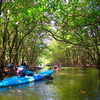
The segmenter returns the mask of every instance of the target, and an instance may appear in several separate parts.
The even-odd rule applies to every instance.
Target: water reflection
[[[24,84],[20,85],[12,86],[1,88],[0,89],[0,95],[5,96],[8,98],[16,98],[14,97],[18,98],[22,99],[22,98],[26,97],[25,100],[29,100],[30,97],[31,99],[34,100],[33,98],[35,95],[35,98],[37,98],[41,97],[42,94],[42,98],[44,93],[48,95],[48,93],[51,94],[51,90],[53,89],[51,89],[53,82],[52,80],[45,79],[47,80],[43,80],[35,82]],[[39,99],[35,99],[36,100],[40,100]]]
[[[66,68],[66,70],[61,71],[61,69],[57,75],[55,73],[54,76],[56,78],[54,82],[55,82],[56,86],[61,90],[59,90],[61,94],[60,96],[65,100],[66,97],[67,99],[68,100],[81,100],[79,99],[84,100],[97,100],[95,99],[100,100],[97,98],[100,98],[100,96],[96,94],[100,93],[99,92],[99,86],[100,82],[99,71],[96,69],[88,68],[90,69],[78,68]]]
[[[53,80],[43,80],[26,84],[11,87],[1,88],[0,89],[0,100],[99,100],[100,98],[100,74],[98,70],[97,69],[87,68],[89,69],[80,68],[68,67],[64,67],[63,70],[59,70],[58,72],[54,73],[53,74]]]

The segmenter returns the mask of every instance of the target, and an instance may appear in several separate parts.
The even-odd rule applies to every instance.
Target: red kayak
[[[58,71],[60,69],[58,68],[56,69],[54,69],[54,71]]]

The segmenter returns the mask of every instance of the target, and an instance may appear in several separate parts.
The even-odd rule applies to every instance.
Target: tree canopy
[[[87,53],[93,63],[100,65],[100,8],[100,4],[98,0],[74,0],[76,1],[70,0],[33,0],[35,1],[29,0],[0,0],[0,52],[0,65],[2,69],[6,63],[10,62],[19,65],[22,61],[26,61],[29,65],[37,62],[37,58],[42,55],[41,54],[47,47],[47,43],[44,42],[45,38],[50,40],[49,36],[53,37],[53,38],[58,41],[62,43],[60,45],[61,49],[57,47],[59,52],[63,52],[68,55],[71,53],[71,47],[69,51],[68,46],[73,46],[73,48],[79,48]],[[58,56],[57,57],[58,59],[62,59]],[[66,46],[65,48],[64,50],[64,46]]]
[[[48,28],[46,25],[42,26],[43,29],[52,35],[52,37],[58,41],[65,42],[65,43],[71,45],[69,44],[76,46],[74,47],[79,47],[83,49],[83,48],[86,49],[86,50],[92,61],[98,65],[100,65],[100,9],[98,0],[92,0],[94,1],[88,0],[83,0],[77,1],[77,0],[75,1],[67,1],[69,2],[64,1],[56,3],[52,2],[51,3],[51,8],[53,4],[54,5],[53,8],[50,13],[52,15],[52,19],[54,22],[53,28]]]

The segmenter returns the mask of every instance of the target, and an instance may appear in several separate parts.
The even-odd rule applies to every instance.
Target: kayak
[[[41,80],[45,78],[45,77],[49,77],[53,74],[54,70],[51,70],[43,72],[37,74],[33,74],[33,76],[29,76],[27,75],[23,77],[20,77],[16,76],[5,79],[1,81],[0,82],[0,87],[2,87],[9,86],[22,84],[31,82]]]
[[[56,69],[54,69],[54,71],[58,71],[60,69],[58,68]]]

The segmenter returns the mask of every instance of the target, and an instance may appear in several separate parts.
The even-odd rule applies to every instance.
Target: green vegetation
[[[36,1],[32,2],[31,0],[16,0],[10,1],[5,0],[3,1],[2,1],[0,23],[0,44],[1,42],[0,47],[1,48],[0,55],[1,58],[0,65],[3,69],[4,63],[5,65],[7,61],[8,62],[13,63],[19,65],[23,60],[26,61],[29,65],[34,63],[36,59],[40,54],[46,46],[46,45],[43,41],[44,38],[48,38],[47,35],[43,34],[43,30],[41,29],[40,18],[41,18],[43,13],[41,10],[40,3],[36,3]]]
[[[1,0],[0,3],[0,44],[0,67],[3,69],[6,64],[10,62],[15,64],[18,65],[23,61],[25,61],[28,65],[41,63],[41,61],[51,64],[54,62],[61,64],[63,63],[69,65],[74,65],[80,62],[83,64],[90,63],[91,63],[95,64],[99,66],[100,64],[100,5],[99,7],[100,3],[98,0],[66,0],[53,0],[49,1],[45,0],[33,0],[35,1],[29,0]],[[48,48],[48,44],[44,42],[45,39],[49,39],[53,38],[56,40],[51,40],[51,43]],[[47,61],[44,60],[46,59]]]

